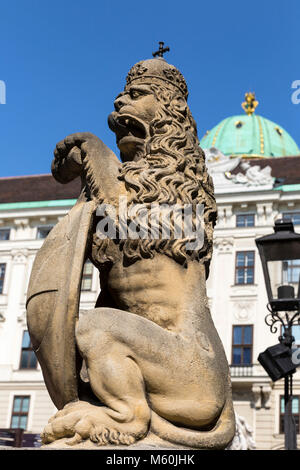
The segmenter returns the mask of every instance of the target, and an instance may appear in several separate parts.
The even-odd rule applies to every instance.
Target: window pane
[[[82,290],[91,290],[91,288],[92,280],[88,278],[87,279],[83,279],[82,282]]]
[[[294,414],[298,414],[299,412],[299,398],[297,397],[293,397],[292,402],[292,413]]]
[[[25,430],[26,430],[27,424],[27,416],[21,416],[20,419],[20,425],[19,427],[24,429]]]
[[[19,417],[17,416],[13,416],[12,419],[11,424],[11,428],[13,428],[14,429],[19,427]]]
[[[21,403],[22,399],[18,397],[17,396],[14,400],[14,404],[13,409],[14,412],[20,412],[21,410]]]
[[[22,408],[22,412],[28,412],[29,408],[29,397],[24,397],[26,398],[23,398]]]
[[[253,266],[254,264],[254,253],[252,252],[248,252],[246,255],[246,263],[244,263],[248,266]]]
[[[32,368],[36,368],[37,363],[37,359],[34,352],[32,351],[30,352],[29,367]]]
[[[244,355],[243,353],[243,364],[251,364],[251,348],[244,348],[243,351]]]
[[[292,335],[294,336],[296,344],[300,344],[300,325],[293,325],[292,328]]]
[[[296,259],[298,260],[288,260],[287,262],[283,262],[283,272],[286,271],[287,273],[287,281],[293,283],[298,283],[300,274],[300,260]]]
[[[88,275],[91,274],[92,274],[93,270],[93,266],[91,262],[86,262],[84,266],[84,268],[83,273]]]
[[[23,368],[27,368],[28,367],[28,363],[29,351],[22,351],[21,360],[21,366],[19,367]]]
[[[0,238],[1,242],[3,240],[9,240],[10,236],[10,229],[0,229]]]
[[[252,326],[245,326],[244,329],[244,339],[243,344],[252,344]]]
[[[42,227],[38,227],[37,232],[37,238],[39,239],[43,239],[47,237],[53,227],[54,226],[44,226]]]
[[[246,283],[249,284],[253,284],[254,282],[254,272],[253,268],[248,268],[245,270],[246,278]]]
[[[281,397],[281,402],[280,400],[281,406],[280,408],[281,410],[282,415],[285,411],[285,408],[284,397]]]
[[[233,333],[233,344],[242,344],[242,326],[234,326]]]
[[[2,263],[1,265],[0,263],[0,294],[4,293],[3,292],[4,279],[5,277],[6,264]]]
[[[239,347],[234,347],[233,350],[233,364],[241,364],[241,348]]]
[[[29,333],[28,331],[24,331],[23,335],[22,348],[28,348],[30,345],[30,338]]]
[[[239,268],[238,270],[237,268],[236,277],[236,283],[238,284],[242,284],[246,283],[244,281],[244,269]]]
[[[245,254],[243,253],[237,253],[237,266],[244,266],[245,264]]]

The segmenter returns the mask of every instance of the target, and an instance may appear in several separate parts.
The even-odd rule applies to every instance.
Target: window
[[[37,228],[37,239],[45,239],[48,235],[53,227],[54,226],[41,226]]]
[[[283,219],[291,219],[294,225],[299,225],[300,223],[300,212],[289,212],[287,213],[282,213]]]
[[[90,291],[92,287],[92,282],[93,268],[93,264],[90,262],[92,261],[87,260],[84,266],[83,271],[82,281],[81,288],[82,291]]]
[[[237,214],[236,217],[236,227],[253,227],[255,224],[255,214]]]
[[[0,294],[4,293],[3,292],[4,280],[5,278],[6,264],[2,263],[0,265]]]
[[[236,252],[235,279],[235,284],[254,284],[254,251],[246,251],[244,252]]]
[[[10,229],[0,229],[0,241],[9,240],[10,236]]]
[[[30,398],[29,396],[15,396],[14,398],[12,414],[11,421],[11,428],[23,428],[25,431],[27,428],[28,414],[29,410]]]
[[[232,341],[232,365],[252,365],[252,357],[253,335],[253,325],[240,325],[238,326],[233,326]]]
[[[33,350],[30,337],[28,331],[24,331],[23,336],[21,355],[20,364],[20,369],[35,369],[37,366],[37,359]]]
[[[292,401],[292,414],[294,418],[296,427],[296,431],[298,435],[300,433],[299,428],[299,396],[293,396]],[[284,417],[285,407],[284,396],[280,396],[280,428],[279,432],[284,434]]]
[[[292,284],[296,284],[298,285],[300,274],[300,259],[294,259],[296,260],[291,260],[283,261],[282,272],[282,282],[285,283]]]

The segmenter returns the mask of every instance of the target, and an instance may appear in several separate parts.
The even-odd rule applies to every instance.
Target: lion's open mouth
[[[111,113],[108,120],[109,126],[113,132],[115,132],[117,137],[117,141],[119,141],[125,137],[134,137],[140,139],[145,139],[147,135],[146,125],[141,121],[133,116],[129,115],[120,115],[116,113]]]

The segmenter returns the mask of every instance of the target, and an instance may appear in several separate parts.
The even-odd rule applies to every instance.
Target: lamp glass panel
[[[283,260],[269,261],[267,263],[270,281],[270,285],[273,299],[278,299],[278,288],[281,286],[292,286],[294,289],[294,297],[297,297],[298,293],[298,286],[300,279],[300,259],[287,259]]]

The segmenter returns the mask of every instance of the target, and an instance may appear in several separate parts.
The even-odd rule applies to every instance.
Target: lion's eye
[[[131,90],[130,93],[130,95],[132,99],[136,99],[140,97],[142,93],[136,90]]]

